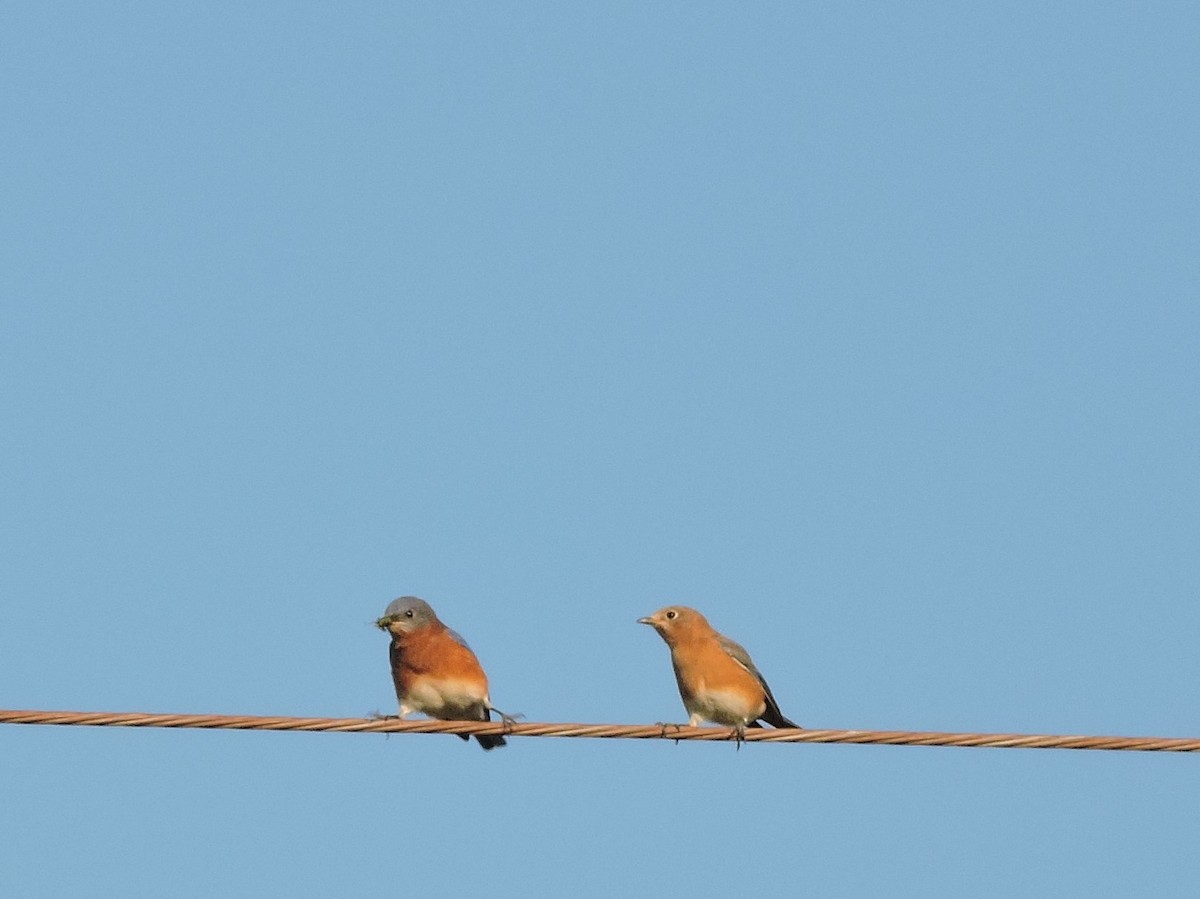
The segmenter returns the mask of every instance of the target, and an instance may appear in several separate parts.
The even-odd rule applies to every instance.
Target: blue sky
[[[494,703],[537,720],[648,722],[685,719],[662,642],[634,619],[670,602],[692,604],[753,653],[788,716],[807,726],[1197,736],[1200,620],[1200,171],[1199,12],[1194,4],[856,4],[174,5],[12,6],[0,27],[0,422],[0,707],[351,716],[394,708],[384,637],[369,625],[395,595],[419,593],[470,641],[490,673]],[[838,896],[1078,895],[1197,890],[1196,758],[1182,755],[532,740],[487,754],[451,738],[0,727],[0,833],[6,885],[16,895],[326,896],[380,891],[559,895],[723,895],[750,886]]]

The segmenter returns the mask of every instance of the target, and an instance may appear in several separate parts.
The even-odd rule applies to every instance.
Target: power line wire
[[[367,718],[320,718],[253,716],[26,710],[0,710],[0,724],[181,728],[352,733],[500,734],[511,736],[735,741],[733,729],[722,727],[693,727],[669,724],[638,725],[519,722],[515,723]],[[1200,738],[1182,738],[858,730],[798,729],[753,729],[745,731],[744,742],[795,743],[821,743],[968,747],[1200,752]]]

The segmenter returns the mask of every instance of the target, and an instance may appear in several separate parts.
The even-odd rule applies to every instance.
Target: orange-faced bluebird
[[[390,662],[401,718],[414,711],[443,720],[488,721],[493,710],[489,699],[487,678],[477,658],[463,638],[440,621],[428,603],[414,596],[403,596],[391,602],[375,625],[391,634]],[[503,736],[476,735],[477,741],[486,751],[507,744]],[[512,720],[496,710],[504,720]]]
[[[747,727],[761,727],[759,720],[775,727],[800,727],[783,715],[767,683],[743,647],[714,630],[704,616],[696,610],[682,606],[669,606],[637,621],[654,628],[668,645],[681,697],[690,716],[688,724],[696,727],[702,720],[735,727],[740,737]]]

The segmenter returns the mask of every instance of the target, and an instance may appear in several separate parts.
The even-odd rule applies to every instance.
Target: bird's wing
[[[776,727],[798,727],[783,715],[764,677],[754,664],[746,650],[739,644],[722,635],[718,634],[718,642],[722,649],[736,662],[744,668],[757,679],[764,691],[766,706],[762,719]]]
[[[452,629],[446,628],[447,634],[456,642],[470,651],[470,646],[462,636]]]
[[[722,649],[740,665],[762,683],[763,677],[756,667],[745,649],[734,641],[718,633],[718,642]]]

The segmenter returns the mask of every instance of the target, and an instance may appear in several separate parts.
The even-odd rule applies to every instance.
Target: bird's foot
[[[501,721],[505,725],[504,734],[511,734],[512,728],[519,722],[517,720],[525,717],[523,713],[508,714],[491,706],[488,713],[494,712],[499,716]]]
[[[740,751],[741,746],[745,740],[745,735],[746,729],[744,724],[738,724],[733,729],[733,733],[736,743],[736,751]]]
[[[664,739],[668,738],[667,732],[668,728],[673,728],[677,734],[684,725],[674,723],[656,722],[656,726],[660,727],[660,738]],[[678,745],[679,739],[677,735],[674,739],[675,744]]]

